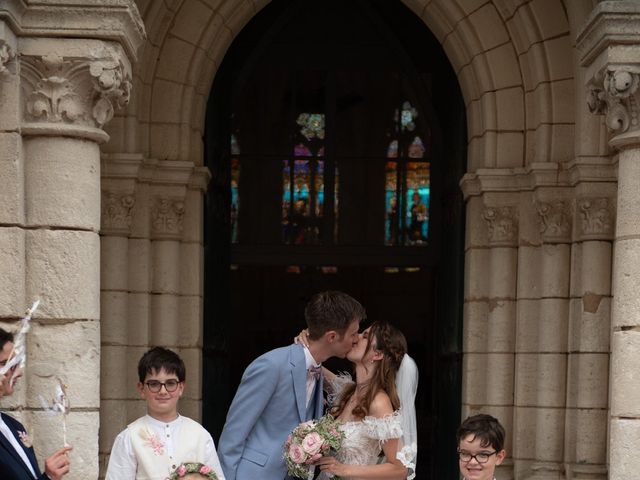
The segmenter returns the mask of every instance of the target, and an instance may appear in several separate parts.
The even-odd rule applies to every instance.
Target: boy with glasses
[[[497,419],[489,415],[483,414],[477,414],[466,419],[460,426],[457,431],[458,452],[460,472],[465,480],[494,480],[495,468],[501,464],[507,454],[504,448],[505,431]]]
[[[199,462],[212,468],[219,480],[224,478],[212,437],[199,423],[178,414],[177,404],[184,391],[186,371],[184,363],[177,354],[165,348],[155,347],[144,354],[138,364],[138,391],[147,404],[147,414],[132,423],[116,437],[111,453],[105,480],[165,480],[184,462]]]

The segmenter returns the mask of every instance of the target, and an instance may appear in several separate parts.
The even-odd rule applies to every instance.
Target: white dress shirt
[[[4,435],[30,471],[34,479],[36,478],[36,474],[30,461],[29,460],[23,447],[16,439],[11,430],[5,422],[0,414],[0,432]]]

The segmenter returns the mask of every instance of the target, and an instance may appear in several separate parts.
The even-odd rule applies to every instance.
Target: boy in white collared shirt
[[[116,437],[111,453],[105,480],[163,480],[169,477],[180,464],[187,462],[199,462],[212,468],[220,480],[224,479],[213,440],[208,432],[197,422],[178,414],[177,404],[184,391],[184,384],[186,375],[184,362],[176,353],[161,347],[155,347],[144,354],[138,364],[138,391],[147,404],[147,414],[132,423]]]

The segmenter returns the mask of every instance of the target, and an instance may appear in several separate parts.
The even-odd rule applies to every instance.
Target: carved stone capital
[[[640,145],[640,126],[638,122],[638,74],[640,74],[640,63],[637,52],[640,47],[640,3],[634,0],[599,1],[584,23],[576,38],[576,47],[580,64],[585,70],[585,77],[588,81],[587,88],[587,103],[592,112],[606,115],[606,124],[613,135],[609,142],[612,147],[620,149],[633,145]]]
[[[572,223],[571,204],[567,201],[561,200],[550,202],[536,202],[536,210],[539,217],[540,231],[542,238],[545,243],[565,243],[571,241]]]
[[[576,206],[577,213],[579,217],[578,232],[580,239],[589,240],[608,240],[613,238],[615,227],[615,207],[613,201],[605,197],[596,197],[586,198],[577,199]]]
[[[183,198],[164,196],[156,196],[151,198],[151,226],[152,238],[180,239],[183,228],[183,222],[185,210],[185,203]]]
[[[9,62],[15,58],[15,53],[12,48],[7,41],[0,37],[0,75],[6,74],[10,73],[8,68]]]
[[[617,135],[635,133],[640,140],[640,123],[638,105],[640,98],[640,92],[638,88],[640,84],[640,65],[618,65],[608,67],[593,78],[588,86],[587,97],[587,103],[591,112],[605,115],[607,128]]]
[[[487,223],[489,238],[489,242],[491,246],[516,246],[518,241],[518,213],[515,207],[509,206],[503,206],[501,207],[486,207],[483,214],[483,217]]]
[[[132,218],[132,212],[135,202],[134,194],[102,190],[102,216],[101,229],[103,233],[112,235],[117,234],[128,234],[130,230]]]
[[[0,18],[0,78],[4,75],[15,73],[15,69],[12,68],[16,54],[16,39],[14,34],[4,21]]]
[[[42,55],[21,54],[21,64],[23,115],[23,132],[27,134],[63,135],[80,136],[99,141],[108,141],[108,136],[101,128],[112,119],[116,108],[122,108],[129,102],[131,90],[131,69],[126,57],[115,48],[98,41],[87,41],[89,49],[94,43],[96,48],[84,54],[72,43],[67,50],[63,41],[54,42],[54,48]]]

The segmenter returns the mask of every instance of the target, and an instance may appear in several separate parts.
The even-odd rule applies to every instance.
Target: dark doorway
[[[214,175],[206,199],[205,238],[204,358],[204,425],[218,438],[241,374],[250,361],[269,349],[288,344],[304,325],[303,307],[314,292],[337,288],[362,301],[370,320],[386,319],[397,325],[409,340],[409,351],[420,367],[420,382],[416,406],[419,426],[418,478],[458,478],[454,435],[460,412],[463,245],[463,201],[457,184],[465,170],[466,146],[464,107],[456,77],[437,41],[422,22],[398,0],[275,0],[262,10],[237,36],[217,74],[207,108],[205,147],[206,162]]]

